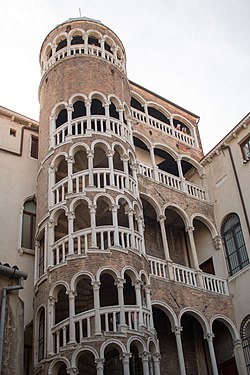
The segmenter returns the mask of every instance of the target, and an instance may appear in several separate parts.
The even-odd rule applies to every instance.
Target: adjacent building
[[[1,154],[2,192],[1,211],[5,213],[5,223],[0,229],[2,263],[15,264],[29,275],[21,296],[24,301],[26,342],[25,374],[153,375],[182,374],[247,374],[248,357],[249,305],[246,298],[249,267],[249,208],[247,204],[249,173],[248,116],[204,158],[198,128],[199,116],[129,80],[126,73],[126,54],[123,44],[115,33],[99,21],[85,18],[67,20],[50,32],[43,42],[40,55],[41,79],[39,90],[40,110],[39,133],[39,155],[37,151],[38,123],[3,108],[0,126],[3,132]],[[29,338],[33,330],[33,345]]]

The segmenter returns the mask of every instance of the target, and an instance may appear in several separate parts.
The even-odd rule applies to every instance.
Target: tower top
[[[63,24],[75,21],[86,21],[98,23],[102,25],[104,24],[99,20],[97,20],[87,17],[83,16],[85,17],[80,17],[70,18],[63,22],[57,25],[56,27],[63,25]]]

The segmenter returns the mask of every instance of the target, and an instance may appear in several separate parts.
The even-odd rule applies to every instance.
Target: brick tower
[[[129,375],[218,374],[217,366],[227,360],[224,353],[233,353],[233,342],[237,342],[233,358],[239,367],[241,355],[227,283],[218,273],[216,262],[222,264],[221,243],[215,224],[213,208],[206,190],[206,176],[199,162],[203,155],[197,125],[199,119],[196,115],[128,80],[126,72],[126,55],[123,45],[114,32],[100,22],[86,18],[76,18],[62,23],[49,33],[41,46],[40,61],[42,78],[39,90],[40,109],[39,158],[40,166],[37,179],[37,221],[34,314],[34,374]],[[227,350],[222,353],[219,348],[222,340]]]

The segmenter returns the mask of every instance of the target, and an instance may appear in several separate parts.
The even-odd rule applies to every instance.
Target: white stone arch
[[[149,139],[143,134],[142,134],[139,132],[135,130],[134,132],[133,130],[133,137],[135,137],[142,141],[147,146],[148,150],[149,151],[152,146],[153,148],[153,145]]]
[[[102,102],[102,106],[103,106],[108,103],[107,97],[101,92],[97,91],[93,91],[89,93],[88,98],[91,104],[92,99],[98,99]]]
[[[61,152],[60,152],[54,156],[51,162],[50,166],[53,167],[57,167],[62,159],[62,158],[67,159],[68,157],[68,156],[67,152],[63,151]]]
[[[67,41],[68,35],[66,32],[62,32],[54,38],[52,42],[55,47],[57,47],[58,43],[63,40],[66,39]]]
[[[124,109],[124,114],[125,118],[129,116],[131,116],[131,110],[129,106],[128,106],[126,102],[123,102],[123,105],[122,105]]]
[[[51,363],[49,367],[48,374],[49,375],[57,375],[55,371],[57,371],[59,366],[61,363],[65,363],[68,369],[69,368],[71,367],[70,362],[66,357],[60,357],[55,359],[54,359]]]
[[[177,214],[179,214],[182,219],[184,223],[186,228],[190,226],[191,226],[190,218],[189,218],[184,209],[183,209],[179,206],[176,204],[172,202],[169,202],[164,205],[163,206],[163,213],[166,217],[165,212],[167,208],[174,210]]]
[[[101,345],[100,352],[100,358],[104,358],[104,354],[105,350],[106,347],[111,344],[116,345],[121,349],[121,353],[126,353],[126,348],[124,344],[120,341],[117,339],[109,339]]]
[[[135,199],[132,203],[132,207],[135,212],[136,208],[137,208],[141,215],[143,215],[143,208],[141,200],[135,201]]]
[[[111,146],[111,150],[114,151],[116,146],[122,149],[123,153],[126,154],[127,154],[127,149],[123,146],[125,145],[123,145],[118,141],[114,141],[116,142],[113,142]]]
[[[89,145],[83,142],[77,142],[73,144],[69,150],[69,156],[74,156],[76,152],[77,152],[82,149],[86,149],[85,150],[87,153],[90,149]]]
[[[126,62],[126,58],[125,53],[122,48],[118,45],[117,46],[117,56],[118,60],[120,59],[121,61]]]
[[[202,316],[202,313],[196,309],[189,307],[185,307],[180,311],[178,319],[179,325],[180,327],[181,325],[181,319],[184,314],[187,313],[190,315],[191,315],[196,318],[201,325],[203,330],[204,335],[210,332],[210,329],[209,324],[207,320],[203,314]]]
[[[152,337],[149,337],[147,340],[147,344],[146,342],[147,347],[147,351],[150,352],[150,344],[152,343],[155,349],[156,350],[152,353],[158,353],[159,351],[159,347],[158,343],[156,339]]]
[[[90,29],[86,31],[86,35],[88,35],[88,37],[91,36],[97,37],[97,38],[100,42],[103,37],[102,34],[98,31],[94,29]]]
[[[179,155],[178,153],[166,144],[160,143],[154,143],[153,145],[154,149],[157,148],[162,150],[169,154],[175,161],[178,159]]]
[[[169,119],[169,118],[171,115],[170,111],[169,111],[164,107],[158,103],[157,103],[153,101],[147,101],[146,104],[147,108],[150,107],[154,108],[156,109]]]
[[[163,215],[162,208],[159,204],[158,201],[151,196],[149,196],[149,195],[142,192],[140,192],[140,197],[144,199],[145,200],[146,200],[152,205],[155,210],[156,214],[156,216],[158,219],[160,215]]]
[[[96,281],[100,281],[100,277],[103,272],[104,274],[104,272],[109,274],[113,276],[112,277],[116,280],[115,281],[117,281],[117,279],[121,278],[121,276],[120,274],[115,268],[111,267],[104,266],[100,268],[99,268],[96,274]]]
[[[51,212],[50,219],[50,221],[53,221],[56,226],[57,224],[58,217],[59,217],[61,212],[63,211],[65,212],[65,216],[68,212],[68,208],[66,206],[62,205],[61,205],[57,207]]]
[[[144,107],[146,105],[146,101],[141,95],[136,92],[132,90],[131,93],[131,98],[133,97]]]
[[[240,336],[236,327],[232,320],[225,316],[221,314],[217,314],[213,316],[210,321],[210,332],[214,332],[212,330],[213,323],[217,320],[225,324],[229,331],[233,340],[233,341],[240,340],[241,340]]]
[[[135,152],[129,149],[127,151],[127,155],[128,155],[130,159],[131,156],[131,160],[132,164],[135,164],[136,162],[136,158],[134,153]]]
[[[45,322],[44,327],[44,359],[45,357],[46,349],[47,337],[47,333],[46,335],[47,329],[47,314],[48,312],[47,307],[45,303],[44,303],[40,305],[39,305],[37,309],[35,310],[34,315],[34,324],[33,328],[34,332],[34,339],[35,337],[34,344],[34,355],[35,363],[39,362],[38,361],[38,349],[39,329],[39,324],[41,312],[41,309],[44,309],[44,318]]]
[[[70,30],[68,35],[70,36],[68,37],[72,37],[76,35],[81,35],[83,38],[85,34],[85,30],[81,28],[77,27],[78,28],[74,28]]]
[[[139,274],[139,278],[141,281],[143,276],[144,276],[146,281],[146,286],[150,286],[150,280],[148,276],[144,270],[140,270]]]
[[[46,62],[52,57],[53,45],[51,42],[49,42],[44,49],[43,52],[42,60]],[[48,57],[48,54],[51,50],[51,57]]]
[[[190,222],[192,226],[194,226],[193,223],[194,220],[196,219],[200,221],[207,227],[211,234],[212,238],[213,238],[219,235],[217,230],[215,226],[211,221],[211,220],[206,217],[206,216],[201,213],[194,213],[190,218]]]
[[[103,35],[103,40],[105,41],[109,44],[110,41],[110,46],[112,51],[114,51],[115,47],[116,49],[116,44],[114,40],[109,36],[107,34]]]
[[[126,201],[130,209],[131,207],[132,209],[132,204],[131,202],[126,195],[119,194],[116,198],[115,200],[115,204],[118,205],[119,205],[119,202],[121,199]]]
[[[93,200],[93,204],[95,205],[97,204],[97,200],[101,197],[102,198],[107,198],[104,200],[109,201],[106,203],[110,203],[112,208],[112,205],[115,205],[115,201],[113,197],[110,194],[106,193],[99,193],[97,194],[96,194]]]
[[[58,293],[58,292],[62,286],[64,286],[66,290],[66,294],[70,289],[69,284],[64,280],[58,280],[50,289],[49,294],[49,298],[52,297],[56,298]]]
[[[113,102],[113,103],[116,107],[117,110],[121,108],[123,108],[122,102],[121,101],[119,97],[114,94],[109,94],[107,98],[107,99],[109,103]]]
[[[93,281],[94,283],[95,279],[94,275],[90,272],[86,270],[84,270],[76,273],[72,278],[70,282],[70,288],[73,292],[76,291],[76,286],[79,279],[81,279],[82,276],[88,276],[91,280],[92,283]]]
[[[200,177],[203,175],[204,175],[205,170],[203,166],[201,165],[194,159],[189,155],[185,154],[181,154],[180,157],[181,160],[184,160],[188,162],[194,167],[196,168],[198,172]]]
[[[121,271],[121,276],[123,280],[125,276],[126,271],[127,273],[128,271],[128,275],[133,274],[133,278],[130,279],[134,282],[140,278],[138,273],[135,268],[134,268],[130,266],[125,266]]]
[[[156,307],[164,312],[167,316],[169,318],[172,330],[173,332],[176,326],[177,328],[179,325],[178,318],[174,310],[168,305],[159,300],[152,300],[151,305],[152,303],[152,308],[155,307]]]
[[[178,119],[176,120],[180,119],[183,123],[185,125],[189,128],[190,132],[193,130],[194,130],[194,125],[185,117],[179,114],[172,114],[173,119]]]
[[[69,211],[74,212],[76,208],[81,202],[81,201],[85,201],[88,205],[89,208],[92,204],[92,201],[88,197],[80,195],[82,196],[74,198],[70,204],[69,209]]]
[[[77,368],[77,363],[79,358],[83,352],[87,351],[91,352],[94,356],[95,359],[97,359],[99,358],[99,354],[98,354],[97,350],[90,346],[86,345],[84,345],[84,346],[74,351],[72,357],[71,361],[72,365],[73,368]]]
[[[128,339],[127,344],[127,351],[130,352],[130,348],[132,343],[135,342],[139,343],[141,346],[141,350],[142,348],[141,352],[147,351],[147,347],[146,344],[142,338],[138,336],[132,336]],[[140,352],[139,348],[137,348],[139,352],[140,354]]]
[[[94,140],[91,144],[90,148],[93,152],[95,149],[96,145],[98,145],[102,148],[103,148],[104,151],[109,152],[107,151],[111,150],[110,144],[104,140],[98,139]]]
[[[76,93],[72,95],[69,99],[69,105],[72,106],[73,106],[73,105],[77,100],[84,99],[81,101],[83,101],[85,105],[88,100],[88,98],[86,94],[80,93]]]
[[[52,108],[51,115],[51,117],[57,118],[56,117],[62,109],[67,109],[68,105],[69,104],[65,101],[62,101],[58,103]]]

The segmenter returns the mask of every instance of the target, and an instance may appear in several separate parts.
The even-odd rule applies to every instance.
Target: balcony
[[[210,292],[225,295],[229,295],[227,280],[223,278],[210,274],[204,273],[200,271],[196,271],[188,267],[173,263],[162,260],[150,256],[148,257],[150,264],[150,273],[151,277],[156,277],[161,279],[167,282],[169,281],[173,281],[177,283],[182,284],[188,287],[191,287]]]

